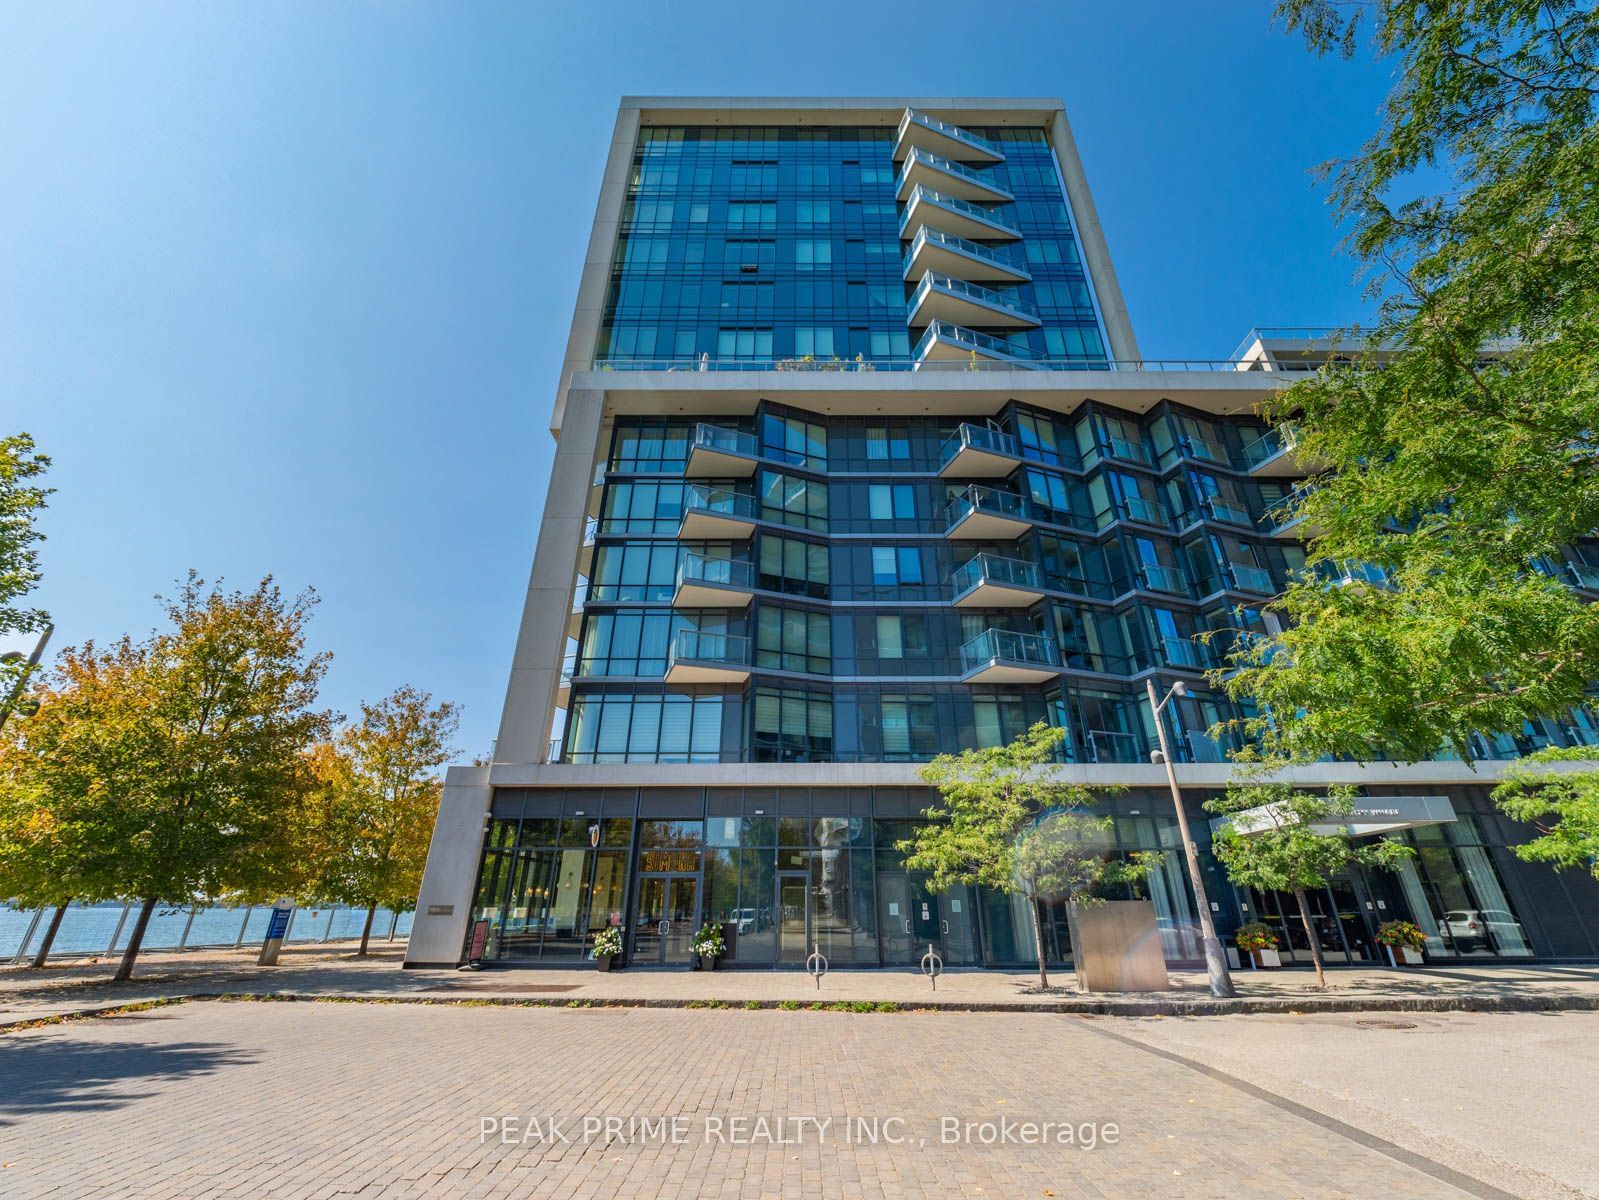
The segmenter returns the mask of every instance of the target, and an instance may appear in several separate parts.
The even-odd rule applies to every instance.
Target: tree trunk
[[[1079,993],[1087,993],[1089,990],[1083,968],[1077,906],[1075,900],[1067,900],[1068,929],[1071,942],[1072,959],[1076,988]]]
[[[366,956],[368,952],[368,945],[375,914],[376,904],[369,904],[364,924],[358,956]]]
[[[1318,982],[1318,987],[1325,989],[1326,983],[1322,953],[1318,936],[1314,928],[1306,894],[1303,888],[1294,890],[1302,923],[1306,933]]]
[[[1033,902],[1035,925],[1035,945],[1037,956],[1039,976],[1039,985],[1041,990],[1048,991],[1049,983],[1047,973],[1042,908],[1040,902],[1035,898]]]
[[[47,927],[38,950],[30,965],[35,969],[43,968],[66,912],[72,901],[69,898],[57,906]]]
[[[150,919],[157,904],[156,898],[146,898],[143,903],[113,981],[125,981],[129,979]]]

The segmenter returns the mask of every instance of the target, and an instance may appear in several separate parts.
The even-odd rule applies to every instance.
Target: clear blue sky
[[[154,600],[189,568],[244,586],[270,572],[291,590],[314,584],[322,597],[313,637],[335,655],[324,699],[345,711],[406,681],[464,704],[463,754],[484,753],[494,736],[551,453],[547,420],[616,103],[621,94],[1057,95],[1065,99],[1144,353],[1151,356],[1223,357],[1252,324],[1338,324],[1365,310],[1310,166],[1356,149],[1373,128],[1388,78],[1378,65],[1316,61],[1271,22],[1268,0],[1103,4],[669,3],[310,3],[9,6],[0,35],[0,430],[27,429],[55,460],[40,601],[56,618],[62,643],[148,631],[158,618]]]

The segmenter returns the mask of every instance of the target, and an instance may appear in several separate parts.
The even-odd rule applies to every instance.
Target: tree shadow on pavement
[[[257,1053],[220,1043],[182,1042],[171,1044],[128,1042],[106,1043],[49,1036],[0,1039],[0,1127],[15,1123],[15,1118],[43,1113],[105,1111],[151,1096],[166,1082],[211,1074],[219,1070],[256,1061]]]

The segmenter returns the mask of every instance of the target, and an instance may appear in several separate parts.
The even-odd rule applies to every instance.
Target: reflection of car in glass
[[[736,924],[737,932],[741,934],[749,931],[755,927],[756,910],[752,908],[734,909],[731,914],[731,918]]]
[[[1481,945],[1493,949],[1503,942],[1516,943],[1522,936],[1520,925],[1511,914],[1503,910],[1452,910],[1445,913],[1440,923],[1440,931],[1447,940],[1453,943],[1459,953],[1471,953]]]

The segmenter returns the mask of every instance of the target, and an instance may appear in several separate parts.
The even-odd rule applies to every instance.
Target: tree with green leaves
[[[290,600],[268,578],[248,592],[209,587],[191,572],[176,598],[165,603],[168,626],[137,643],[126,637],[104,649],[92,643],[62,651],[35,718],[15,726],[0,763],[5,772],[0,803],[0,843],[21,836],[0,862],[0,895],[62,864],[75,894],[86,903],[133,896],[141,905],[115,978],[129,978],[153,911],[274,893],[295,875],[297,813],[313,789],[308,750],[329,731],[330,716],[314,707],[328,656],[306,652],[305,627],[316,598],[310,592]]]
[[[1257,642],[1235,662],[1245,669],[1220,681],[1234,697],[1254,701],[1262,717],[1248,724],[1270,757],[1430,757],[1445,747],[1470,760],[1473,734],[1520,730],[1524,721],[1560,716],[1584,701],[1599,671],[1599,609],[1572,594],[1571,546],[1599,526],[1599,137],[1599,15],[1592,0],[1284,0],[1277,12],[1318,53],[1354,53],[1367,33],[1372,53],[1393,61],[1396,81],[1376,132],[1356,155],[1324,166],[1334,208],[1377,303],[1374,326],[1351,335],[1361,352],[1287,389],[1266,407],[1269,419],[1294,422],[1297,453],[1326,469],[1295,506],[1319,532],[1309,547],[1310,569],[1275,603],[1287,629],[1276,644]],[[1350,560],[1379,567],[1388,584],[1332,585],[1316,566]]]
[[[45,507],[50,491],[37,482],[49,467],[49,459],[37,453],[32,439],[25,433],[0,438],[0,636],[35,631],[45,626],[48,617],[38,609],[21,607],[20,600],[37,585],[40,578],[38,543],[44,539],[36,526],[38,514]],[[0,727],[30,673],[25,660],[0,659]]]
[[[450,702],[433,703],[430,694],[405,685],[376,704],[362,704],[360,721],[345,728],[313,758],[321,793],[314,835],[319,862],[311,888],[322,901],[367,908],[359,955],[366,955],[376,908],[407,911],[416,903],[440,794],[438,768],[454,754],[451,740],[458,726],[458,707]]]
[[[1583,868],[1599,880],[1599,771],[1564,768],[1563,763],[1592,764],[1592,751],[1585,748],[1554,748],[1541,751],[1506,767],[1492,795],[1499,808],[1514,820],[1532,824],[1539,834],[1529,843],[1515,847],[1515,853],[1524,860],[1549,862],[1558,868]]]
[[[920,770],[921,779],[939,792],[939,803],[923,811],[927,823],[918,826],[912,838],[897,843],[909,870],[926,874],[928,887],[939,893],[958,885],[979,886],[1026,897],[1033,913],[1040,989],[1049,988],[1041,907],[1047,900],[1066,898],[1075,943],[1075,904],[1095,902],[1092,890],[1099,885],[1141,878],[1153,864],[1120,861],[1112,852],[1111,819],[1089,815],[1096,797],[1085,788],[1061,779],[1054,758],[1066,731],[1039,722],[1007,745],[940,754]]]
[[[1307,891],[1326,888],[1337,875],[1355,864],[1375,869],[1393,869],[1412,854],[1410,847],[1385,838],[1357,845],[1347,830],[1356,795],[1354,788],[1331,788],[1324,794],[1306,793],[1285,782],[1245,782],[1234,784],[1223,797],[1205,803],[1206,810],[1229,818],[1212,840],[1212,850],[1236,886],[1267,891],[1291,892],[1295,897],[1320,988],[1326,986],[1322,948],[1308,905]]]

